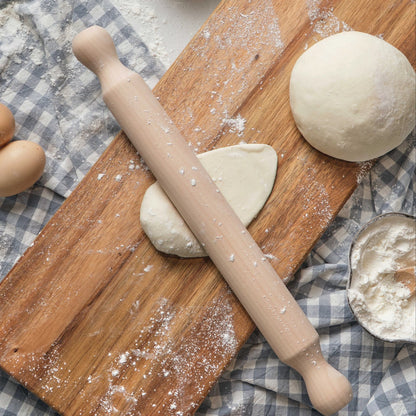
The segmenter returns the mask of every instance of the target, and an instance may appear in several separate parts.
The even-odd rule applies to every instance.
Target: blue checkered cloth
[[[94,74],[81,67],[72,56],[70,44],[75,34],[91,24],[98,24],[109,30],[126,65],[138,72],[152,87],[163,73],[163,68],[149,53],[145,45],[108,1],[21,0],[0,2],[0,98],[15,114],[17,125],[16,138],[30,140],[41,144],[47,155],[45,174],[31,190],[10,198],[0,198],[0,279],[5,275],[97,159],[119,129],[102,102],[99,84]],[[395,211],[414,213],[416,189],[415,171],[416,161],[415,135],[411,135],[403,144],[382,158],[362,180],[355,192],[310,254],[289,287],[319,334],[324,356],[349,379],[353,386],[354,400],[338,414],[344,416],[416,416],[416,345],[381,342],[371,336],[358,325],[347,303],[348,253],[351,242],[361,226],[378,214]],[[196,413],[200,416],[310,416],[319,414],[312,409],[302,380],[296,372],[280,362],[259,332],[255,331],[223,374]],[[6,374],[0,371],[0,416],[43,416],[57,414]]]

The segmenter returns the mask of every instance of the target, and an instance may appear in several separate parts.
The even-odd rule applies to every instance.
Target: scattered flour
[[[240,114],[239,114],[234,118],[230,118],[228,117],[224,118],[222,124],[229,127],[229,132],[231,133],[235,133],[240,137],[244,134],[246,119],[242,118]]]
[[[367,161],[359,163],[359,169],[357,173],[357,184],[360,184],[363,180],[368,174],[371,168],[374,164],[374,162],[372,161]]]
[[[39,65],[43,64],[43,55],[41,50],[33,47],[28,40],[35,35],[28,30],[28,27],[16,11],[16,6],[15,2],[10,2],[10,4],[0,10],[1,44],[0,66],[3,72],[7,71],[8,66],[8,62],[21,63],[20,55],[24,56],[24,59],[30,61],[35,65]]]
[[[309,18],[313,27],[313,31],[317,34],[323,38],[334,34],[339,32],[353,30],[350,26],[336,17],[333,12],[333,7],[321,7],[321,0],[307,0],[307,5]]]
[[[133,27],[141,37],[148,47],[150,52],[158,59],[162,62],[166,62],[168,58],[168,53],[164,44],[164,41],[161,35],[161,26],[167,23],[161,20],[155,12],[154,8],[146,4],[146,2],[140,2],[136,0],[119,0],[117,4],[119,11],[128,19],[134,20]]]
[[[113,4],[118,8],[120,12],[140,36],[152,54],[168,68],[178,56],[215,8],[221,0],[186,1],[158,0],[113,0]]]
[[[185,394],[190,382],[193,383],[200,400],[205,396],[205,378],[215,372],[220,372],[222,368],[219,363],[223,355],[230,357],[235,354],[237,346],[231,307],[226,300],[222,299],[207,307],[205,318],[199,324],[189,325],[186,345],[172,336],[179,316],[188,315],[191,323],[193,314],[191,310],[183,309],[177,310],[169,300],[161,298],[157,304],[154,313],[147,323],[143,325],[130,349],[117,353],[108,353],[111,362],[107,374],[107,388],[100,401],[99,408],[102,413],[110,415],[118,413],[117,404],[124,402],[123,409],[129,408],[133,414],[137,414],[137,410],[157,408],[167,414],[181,415],[185,402],[189,411],[194,410],[198,403],[189,403]],[[144,381],[138,391],[128,391],[127,375],[136,373]],[[150,397],[156,397],[158,392],[167,398],[160,409],[160,403],[152,403]],[[200,341],[201,332],[206,335],[204,343]],[[178,352],[174,355],[170,354],[173,350]],[[92,376],[87,381],[91,382]],[[201,380],[200,386],[197,380]]]

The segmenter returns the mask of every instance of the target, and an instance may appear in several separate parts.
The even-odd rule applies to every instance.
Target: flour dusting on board
[[[308,184],[301,187],[303,205],[304,211],[305,209],[304,217],[318,223],[324,228],[332,219],[332,210],[329,199],[329,194],[325,186],[317,176],[316,171],[314,167],[305,167],[306,175],[308,182]]]
[[[188,410],[194,410],[198,403],[192,403],[190,409],[186,394],[191,382],[201,399],[206,395],[204,379],[216,371],[221,372],[221,356],[230,357],[236,353],[237,345],[232,316],[232,309],[226,299],[219,300],[207,308],[204,320],[200,323],[183,329],[188,333],[186,345],[172,336],[179,316],[188,315],[191,323],[193,314],[191,309],[176,310],[173,304],[168,299],[160,298],[152,316],[147,325],[142,325],[134,342],[128,349],[109,353],[111,363],[107,370],[107,387],[99,402],[100,411],[109,415],[118,413],[122,407],[124,412],[150,411],[147,409],[156,409],[166,415],[184,415],[183,410],[186,402]],[[163,404],[150,402],[148,397],[157,397],[157,389],[166,399]],[[130,380],[139,379],[143,381],[139,390],[132,391]],[[139,313],[141,305],[134,302],[132,306],[133,314]],[[205,336],[204,343],[200,343],[201,332]],[[201,380],[201,386],[195,385],[195,380]],[[173,357],[171,351],[178,351]],[[94,379],[91,374],[89,381]]]
[[[228,126],[231,133],[238,133],[236,134],[240,137],[244,134],[246,119],[242,118],[240,114],[233,118],[227,118],[227,117],[223,119],[223,124],[224,126]]]
[[[36,353],[22,354],[22,358],[25,364],[18,366],[21,368],[18,373],[22,376],[20,380],[26,387],[26,383],[35,383],[35,384],[41,380],[41,391],[37,393],[43,400],[51,393],[58,393],[61,389],[65,390],[70,384],[71,369],[67,368],[67,364],[62,358],[58,344],[53,344],[48,351],[49,352],[41,357]],[[11,359],[17,362],[20,360],[20,355],[17,354]]]
[[[313,31],[317,34],[323,38],[334,34],[339,32],[353,30],[350,26],[336,17],[333,12],[334,8],[332,7],[320,7],[321,0],[307,0],[307,5],[309,18],[313,27]]]
[[[51,394],[65,394],[70,390],[76,388],[80,397],[84,402],[94,404],[101,415],[112,415],[120,413],[135,415],[139,412],[157,408],[158,414],[171,415],[185,415],[182,410],[191,411],[197,408],[199,402],[207,394],[205,379],[215,374],[219,375],[224,365],[237,351],[237,340],[234,328],[232,307],[226,298],[217,299],[207,307],[202,322],[194,322],[192,308],[177,309],[168,299],[160,298],[149,320],[144,323],[139,321],[141,303],[134,299],[131,308],[131,316],[138,319],[137,332],[127,348],[117,347],[117,341],[113,346],[113,350],[100,358],[99,369],[90,366],[92,373],[80,375],[75,368],[71,370],[66,362],[59,343],[55,344],[41,357],[37,354],[25,354],[21,372],[22,378],[30,383],[38,383],[41,376],[41,399],[48,399]],[[183,329],[187,334],[187,342],[172,336],[178,323],[183,320],[183,315],[188,315],[187,324]],[[189,404],[188,397],[190,386],[196,393],[195,402]],[[149,402],[149,397],[156,399],[158,395],[169,398],[162,403]],[[101,337],[110,336],[101,331],[91,334],[98,343]],[[12,359],[17,363],[20,359],[17,353]]]
[[[208,115],[213,118],[214,122],[209,124],[225,127],[221,134],[235,134],[238,138],[244,135],[246,121],[243,114],[237,114],[237,104],[246,93],[257,85],[261,88],[263,78],[269,68],[268,63],[271,56],[275,59],[279,58],[285,46],[282,40],[278,18],[272,1],[263,1],[256,5],[256,10],[245,13],[240,11],[245,7],[229,7],[216,19],[208,21],[206,25],[199,35],[198,41],[192,45],[196,58],[189,77],[194,77],[195,71],[200,71],[201,105],[206,105],[206,97],[210,97],[208,105]],[[201,126],[194,126],[193,136],[197,144],[196,151],[200,150],[199,145],[212,138],[209,134],[216,134],[218,131],[207,131]],[[195,125],[194,114],[187,108],[180,118],[184,128],[180,130],[186,130],[188,125]],[[188,77],[185,69],[183,77]],[[223,79],[226,73],[228,78]]]

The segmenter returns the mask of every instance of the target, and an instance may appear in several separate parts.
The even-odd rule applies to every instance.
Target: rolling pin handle
[[[314,407],[325,416],[333,415],[348,404],[353,397],[351,385],[346,377],[339,372],[324,360],[323,359],[322,363],[314,365],[314,368],[309,371],[303,371],[302,376],[306,385],[309,397]]]
[[[73,52],[77,59],[85,66],[93,72],[100,78],[102,74],[109,65],[110,64],[119,63],[119,61],[114,43],[109,33],[104,28],[97,26],[92,26],[77,34],[73,40],[72,47]]]
[[[322,354],[318,339],[316,343],[313,343],[301,352],[295,355],[290,359],[286,359],[284,362],[299,372],[305,383],[309,398],[314,408],[325,416],[329,416],[334,414],[347,405],[353,397],[351,385],[346,377],[330,365],[324,358]]]

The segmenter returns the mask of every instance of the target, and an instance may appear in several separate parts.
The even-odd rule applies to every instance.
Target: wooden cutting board
[[[0,366],[63,415],[189,415],[194,412],[220,374],[254,329],[253,324],[208,259],[179,259],[159,254],[148,241],[139,224],[139,212],[142,196],[154,179],[121,132],[0,285]],[[312,149],[301,137],[292,120],[288,99],[289,76],[295,61],[306,48],[322,37],[350,28],[380,36],[400,49],[415,64],[414,2],[386,0],[338,1],[299,0],[285,1],[273,0],[245,2],[230,0],[221,4],[153,91],[196,152],[246,141],[271,144],[279,154],[279,167],[275,187],[265,207],[249,229],[280,275],[288,281],[372,164],[353,164],[329,158]]]

